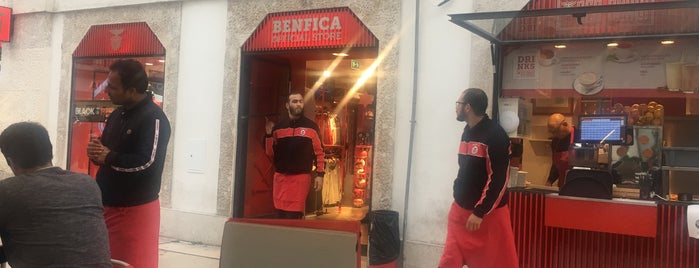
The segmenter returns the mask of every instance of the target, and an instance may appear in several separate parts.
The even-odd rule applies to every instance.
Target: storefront
[[[238,136],[238,146],[235,196],[245,196],[244,201],[234,203],[234,217],[266,217],[276,213],[272,205],[272,181],[274,171],[270,157],[265,154],[264,143],[264,126],[267,121],[277,122],[288,115],[284,105],[290,92],[304,93],[304,115],[317,123],[321,131],[320,136],[324,148],[326,173],[322,193],[311,193],[307,201],[306,215],[313,215],[317,218],[343,218],[347,220],[359,220],[366,214],[371,198],[374,121],[376,102],[376,58],[378,54],[378,41],[349,8],[333,8],[268,14],[242,48],[242,57]],[[345,215],[355,215],[350,217],[342,215],[343,207]]]
[[[492,46],[496,71],[494,85],[494,113],[511,136],[513,143],[522,145],[521,163],[512,167],[523,180],[509,192],[521,267],[584,267],[594,265],[630,265],[634,267],[697,267],[698,242],[688,236],[696,216],[687,213],[687,206],[697,202],[688,197],[699,195],[699,185],[696,180],[697,164],[699,145],[694,137],[699,134],[697,110],[699,87],[699,22],[695,15],[699,10],[697,1],[638,1],[633,3],[610,1],[532,1],[521,11],[451,15],[451,21],[490,41]],[[575,128],[574,141],[568,152],[569,171],[561,188],[545,186],[552,164],[552,147],[557,146],[550,140],[548,116],[560,112]],[[597,120],[617,122],[616,129],[606,129],[597,137],[602,128],[588,128]],[[583,198],[591,192],[607,193],[610,200]]]
[[[91,136],[97,137],[101,136],[107,118],[116,107],[112,104],[106,91],[107,79],[110,64],[121,58],[132,58],[141,62],[145,67],[149,81],[148,89],[153,95],[154,102],[162,107],[164,96],[164,75],[165,49],[150,28],[145,22],[135,23],[100,25],[92,26],[78,46],[73,54],[73,60],[71,102],[71,111],[69,126],[69,154],[67,167],[71,171],[88,174],[95,178],[98,167],[87,158],[86,151]]]

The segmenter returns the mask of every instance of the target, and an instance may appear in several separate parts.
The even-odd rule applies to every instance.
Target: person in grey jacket
[[[6,255],[6,259],[13,268],[32,267],[111,267],[107,229],[103,219],[103,209],[99,187],[90,176],[67,171],[52,165],[52,147],[47,130],[39,124],[30,122],[14,123],[4,130],[0,136],[0,149],[15,176],[0,181],[0,236],[2,240],[2,251]]]

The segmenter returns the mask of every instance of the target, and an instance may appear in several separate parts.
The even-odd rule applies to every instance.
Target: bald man
[[[565,182],[565,174],[569,168],[568,155],[569,146],[573,143],[575,128],[568,123],[563,115],[559,113],[555,113],[549,116],[547,125],[549,134],[550,134],[552,139],[551,143],[552,155],[552,164],[547,181],[546,185],[550,186],[557,181],[557,186],[562,187]]]

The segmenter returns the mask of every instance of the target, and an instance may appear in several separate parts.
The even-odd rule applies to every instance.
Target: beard
[[[456,120],[460,122],[465,122],[467,119],[467,115],[464,113],[457,113]]]
[[[299,116],[303,114],[303,107],[290,107],[289,110],[290,115],[295,116]]]

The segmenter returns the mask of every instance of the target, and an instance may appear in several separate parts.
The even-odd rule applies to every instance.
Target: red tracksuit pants
[[[467,219],[471,215],[472,211],[464,209],[455,202],[453,202],[448,217],[447,236],[444,251],[439,264],[439,268],[462,268],[464,264],[471,268],[518,268],[518,260],[514,242],[514,238],[510,219],[510,215],[508,205],[494,210],[489,214],[484,217],[479,229],[475,231],[466,231],[466,225]]]

